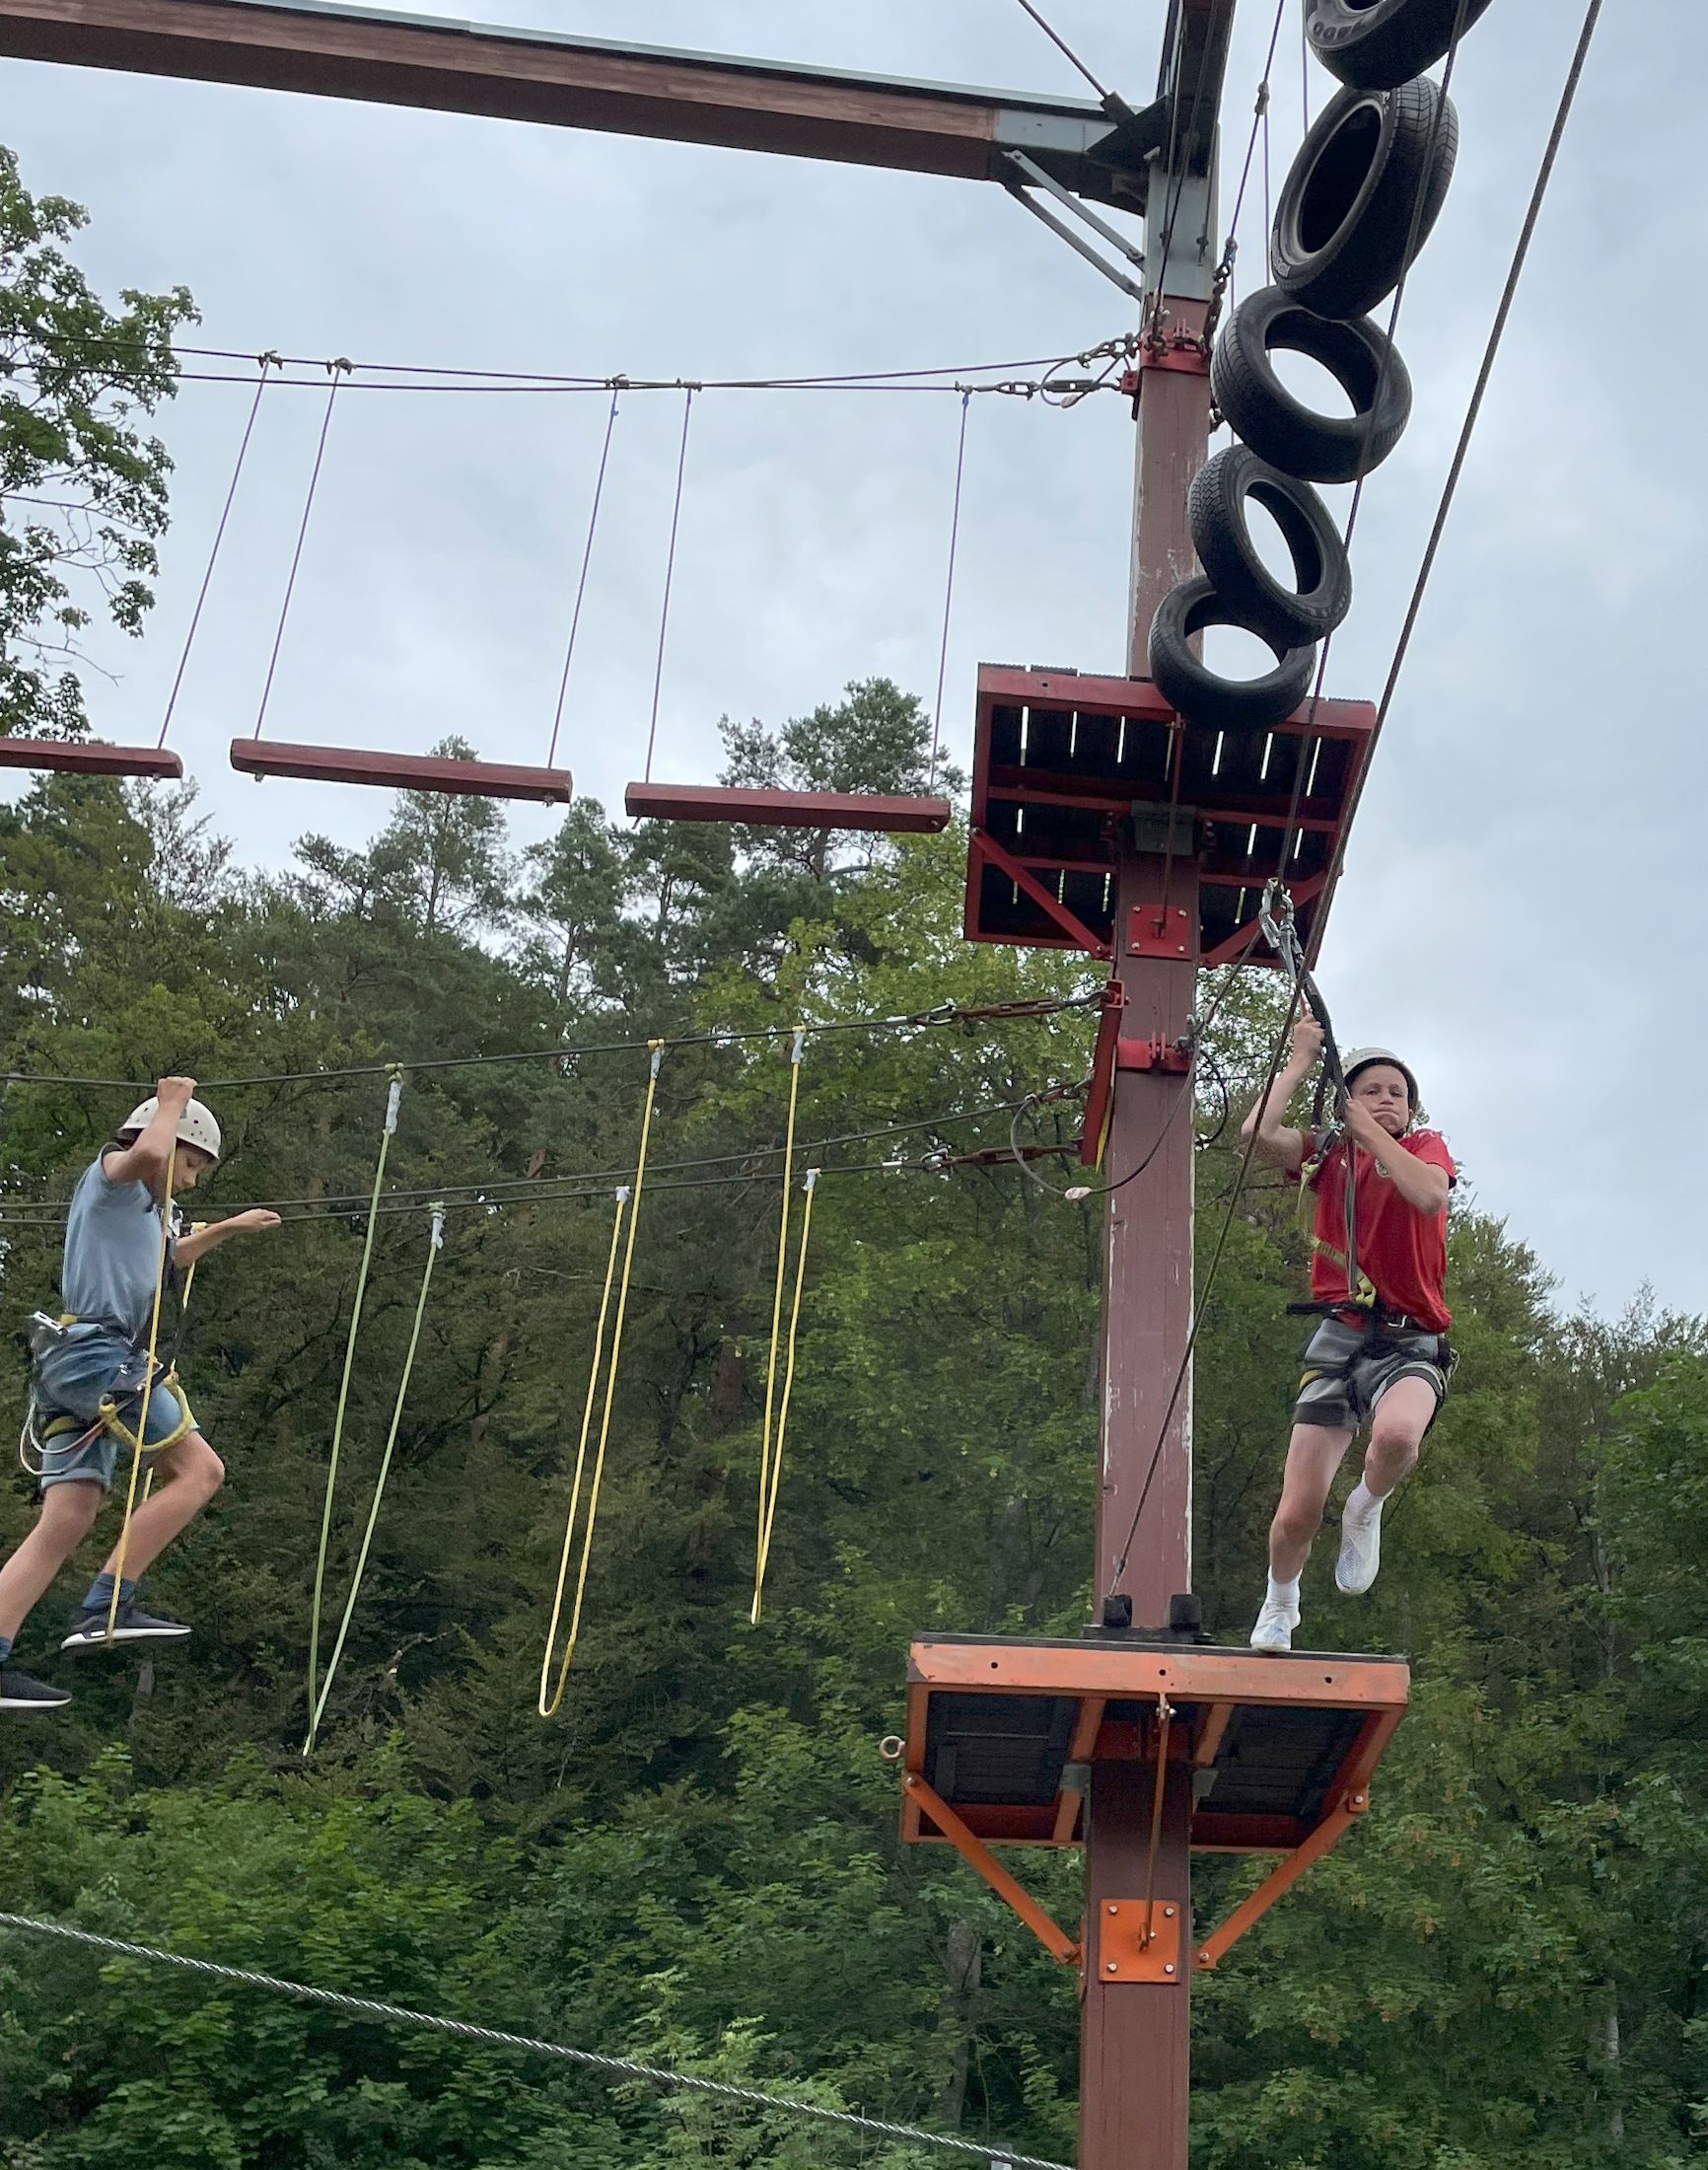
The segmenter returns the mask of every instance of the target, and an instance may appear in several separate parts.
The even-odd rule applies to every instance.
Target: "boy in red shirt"
[[[1363,1475],[1344,1504],[1335,1583],[1347,1595],[1369,1590],[1379,1569],[1382,1504],[1412,1467],[1446,1393],[1453,1358],[1446,1338],[1452,1317],[1444,1299],[1447,1211],[1455,1165],[1440,1134],[1416,1126],[1419,1094],[1411,1069],[1383,1049],[1358,1049],[1346,1059],[1342,1131],[1326,1142],[1282,1122],[1288,1104],[1320,1055],[1324,1033],[1307,1014],[1296,1027],[1290,1060],[1243,1128],[1261,1151],[1316,1194],[1311,1296],[1324,1314],[1307,1348],[1279,1508],[1271,1525],[1268,1592],[1249,1640],[1255,1650],[1286,1651],[1300,1620],[1299,1578],[1321,1521],[1333,1478],[1362,1421],[1371,1422]]]

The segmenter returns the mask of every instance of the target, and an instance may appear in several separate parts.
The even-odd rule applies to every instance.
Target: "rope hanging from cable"
[[[261,372],[237,454],[236,462],[163,718],[157,745],[164,748],[221,547],[264,392],[266,391],[268,367],[279,366],[279,357],[270,350],[256,357]]]
[[[389,1087],[387,1108],[370,1199],[366,1233],[353,1301],[331,1441],[312,1603],[308,1672],[309,1723],[302,1753],[306,1758],[315,1746],[322,1700],[318,1692],[319,1644],[327,1551],[344,1423],[365,1293],[373,1252],[383,1179],[391,1142],[396,1130],[402,1083],[401,1075],[393,1071]]]
[[[315,500],[335,401],[340,388],[353,365],[341,357],[326,364],[331,382],[323,413],[305,502],[252,736],[260,739]]]
[[[549,1719],[560,1707],[579,1637],[612,1412],[653,1116],[665,1046],[657,1041],[651,1047],[649,1073],[633,1186],[617,1190],[612,1230],[571,1490],[565,1533],[539,1683],[537,1706],[539,1716]],[[605,1370],[604,1406],[590,1485],[572,1614],[554,1690],[547,1700],[548,1682],[562,1608],[581,1493],[593,1410],[599,1383],[605,1328],[625,1205],[629,1206],[617,1306]]]
[[[773,1427],[783,1293],[785,1281],[800,1074],[806,1029],[798,1026],[793,1032],[789,1049],[790,1075],[778,1241],[762,1432],[758,1494],[754,1591],[750,1612],[751,1624],[758,1624],[762,1606],[762,1589],[775,1505],[775,1489],[782,1454],[782,1419],[778,1419],[773,1456]],[[789,1378],[792,1382],[795,1327],[798,1316],[806,1248],[804,1223],[802,1254],[796,1281],[794,1314],[790,1326]],[[810,1221],[813,1184],[809,1183],[805,1214]],[[786,1419],[788,1388],[785,1384],[784,1415]]]
[[[546,766],[554,765],[574,651],[587,585],[611,442],[618,410],[619,393],[613,390],[599,463],[583,558],[575,599],[555,709]]]
[[[435,1263],[443,1243],[445,1206],[436,1202],[431,1208],[431,1224],[425,1264],[397,1393],[365,1529],[334,1646],[327,1664],[311,1724],[311,1746],[323,1715],[352,1621],[377,1525],[413,1370]]]
[[[659,712],[676,545],[685,470],[685,463],[695,387],[686,386],[666,570],[644,774],[644,780],[650,781]]]
[[[947,653],[951,623],[970,394],[963,392],[961,411],[940,652],[939,669],[933,718],[933,730],[928,789],[934,792],[939,761],[942,713],[946,679]]]

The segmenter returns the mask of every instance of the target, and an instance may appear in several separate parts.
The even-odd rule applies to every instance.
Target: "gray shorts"
[[[109,1395],[116,1403],[119,1420],[134,1432],[141,1410],[141,1383],[147,1364],[121,1336],[100,1329],[83,1328],[70,1331],[51,1352],[37,1362],[35,1382],[42,1446],[39,1489],[71,1482],[93,1483],[110,1490],[121,1442],[100,1420],[101,1402]],[[157,1452],[182,1426],[189,1412],[180,1391],[167,1385],[158,1368],[148,1400],[143,1470],[150,1468]]]
[[[1304,1352],[1304,1370],[1294,1410],[1295,1423],[1357,1430],[1373,1411],[1385,1393],[1400,1378],[1425,1378],[1435,1390],[1437,1411],[1446,1396],[1452,1360],[1445,1336],[1372,1325],[1353,1325],[1332,1315],[1318,1324]]]

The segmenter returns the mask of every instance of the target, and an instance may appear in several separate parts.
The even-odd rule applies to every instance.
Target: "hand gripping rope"
[[[1316,1168],[1319,1170],[1329,1148],[1343,1129],[1342,1116],[1349,1090],[1327,1008],[1308,965],[1297,932],[1292,899],[1278,877],[1272,877],[1266,885],[1259,912],[1259,925],[1324,1033],[1321,1065],[1313,1103],[1312,1123]],[[1361,1300],[1360,1278],[1357,1260],[1354,1158],[1350,1147],[1344,1155],[1344,1219],[1346,1250],[1343,1259],[1329,1251],[1329,1255],[1345,1266],[1349,1303]],[[1301,1210],[1310,1194],[1310,1182],[1301,1180]],[[1327,1131],[1322,1126],[1332,1092],[1332,1118]],[[1314,1236],[1314,1246],[1329,1249]]]
[[[436,1259],[443,1245],[445,1206],[437,1201],[430,1207],[431,1223],[427,1254],[409,1339],[392,1413],[367,1522],[336,1639],[313,1712],[309,1740],[312,1746],[324,1711],[352,1620],[378,1519],[410,1382]]]
[[[374,1244],[382,1183],[391,1141],[396,1128],[402,1084],[401,1072],[391,1070],[385,1121],[370,1200],[365,1240],[354,1297],[331,1443],[312,1605],[308,1681],[309,1725],[302,1753],[306,1758],[315,1746],[321,1700],[318,1694],[319,1642],[327,1549],[344,1421],[356,1344]]]
[[[149,1406],[153,1390],[161,1309],[171,1238],[171,1217],[177,1139],[169,1151],[161,1215],[162,1232],[152,1308],[145,1376],[135,1433],[130,1443],[133,1449],[124,1515],[117,1544],[112,1588],[106,1630],[109,1645],[115,1627],[129,1535],[136,1502],[138,1478],[142,1465]],[[107,1420],[118,1431],[115,1418]]]
[[[632,1196],[628,1187],[617,1190],[611,1238],[572,1484],[571,1499],[535,1706],[542,1718],[553,1716],[560,1707],[578,1639],[609,1432],[656,1092],[664,1051],[663,1042],[653,1042]],[[625,1205],[629,1205],[627,1238],[605,1377],[605,1392],[592,1476],[571,1620],[554,1690],[547,1700],[548,1683],[566,1585],[601,1363],[605,1328]]]

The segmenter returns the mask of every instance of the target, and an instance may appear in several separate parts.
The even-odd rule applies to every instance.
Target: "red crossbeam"
[[[125,746],[95,740],[61,740],[15,736],[0,736],[0,766],[39,769],[59,772],[181,779],[183,772],[181,759],[169,749]]]
[[[799,792],[782,790],[673,785],[630,782],[625,793],[625,809],[630,816],[681,822],[735,823],[752,827],[936,833],[947,828],[954,811],[948,799],[864,793]]]
[[[440,794],[570,803],[573,791],[571,772],[562,769],[244,739],[233,740],[229,758],[234,768],[257,777],[276,776]]]

